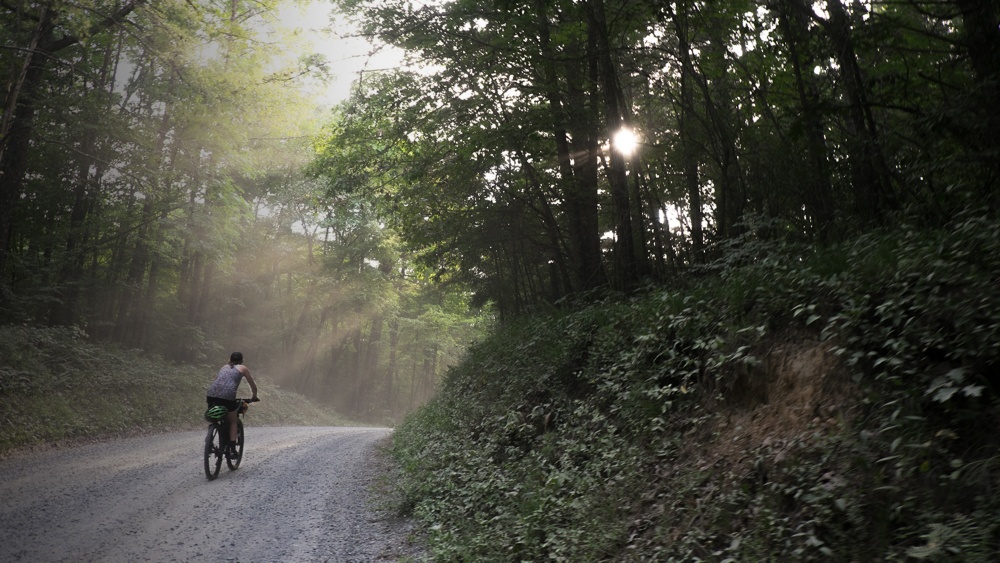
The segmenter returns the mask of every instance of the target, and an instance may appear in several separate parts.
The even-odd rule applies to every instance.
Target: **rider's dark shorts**
[[[207,403],[209,407],[220,405],[226,407],[229,412],[236,411],[239,406],[238,402],[234,400],[230,400],[214,397],[207,397]]]

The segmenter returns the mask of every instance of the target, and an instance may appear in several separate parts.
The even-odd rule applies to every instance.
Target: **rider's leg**
[[[227,417],[229,424],[229,439],[231,443],[235,444],[238,440],[238,431],[237,424],[238,414],[236,410],[228,412]]]

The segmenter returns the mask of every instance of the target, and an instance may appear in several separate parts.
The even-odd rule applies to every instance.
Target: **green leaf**
[[[985,387],[980,385],[969,385],[963,388],[962,387],[963,394],[969,397],[980,397]]]
[[[933,397],[934,401],[942,403],[946,402],[951,399],[952,396],[960,390],[956,387],[942,387],[936,391]]]

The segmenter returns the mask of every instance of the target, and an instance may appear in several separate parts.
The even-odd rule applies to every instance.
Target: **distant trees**
[[[345,111],[345,128],[335,133],[337,142],[352,143],[375,126],[384,148],[360,158],[401,181],[369,187],[394,213],[388,215],[424,261],[474,285],[481,300],[496,301],[502,314],[514,314],[572,293],[605,286],[627,290],[714,255],[719,243],[754,238],[828,242],[907,219],[934,225],[969,205],[997,212],[1000,8],[992,1],[866,3],[790,0],[721,3],[530,0],[521,1],[463,0],[440,3],[341,1],[370,36],[408,51],[417,67],[366,79]],[[635,128],[643,142],[632,156],[613,151],[609,139],[621,127]]]
[[[366,202],[348,197],[325,197],[325,186],[303,171],[312,158],[317,109],[304,88],[302,78],[322,74],[325,62],[315,55],[296,56],[304,49],[276,24],[280,0],[174,1],[113,0],[83,3],[0,1],[0,75],[5,95],[0,134],[0,322],[79,325],[94,339],[159,354],[173,360],[213,363],[235,348],[276,381],[327,399],[357,416],[386,416],[410,409],[432,395],[437,379],[475,330],[464,300],[432,289],[428,277],[414,271]]]

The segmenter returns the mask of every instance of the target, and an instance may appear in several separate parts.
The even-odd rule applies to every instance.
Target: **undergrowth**
[[[1000,345],[1000,224],[966,216],[944,231],[896,230],[824,249],[756,242],[731,249],[725,259],[673,286],[521,320],[503,327],[469,351],[464,362],[450,371],[434,400],[407,420],[394,437],[394,453],[403,465],[402,508],[426,524],[435,560],[503,560],[622,561],[880,560],[985,561],[1000,558],[998,478],[1000,471],[997,398]]]
[[[176,365],[145,356],[138,352],[107,348],[89,342],[82,330],[70,327],[47,328],[0,325],[0,455],[15,449],[31,446],[71,443],[75,441],[158,431],[202,428],[205,392],[218,367]],[[345,424],[344,419],[294,393],[285,391],[271,384],[266,374],[255,373],[262,401],[253,406],[250,420],[257,425],[322,425]]]

